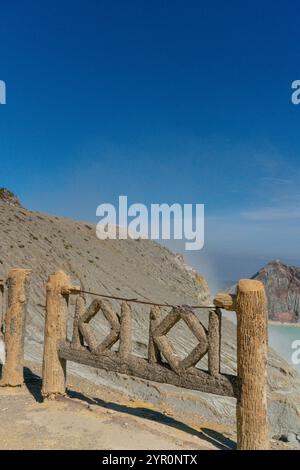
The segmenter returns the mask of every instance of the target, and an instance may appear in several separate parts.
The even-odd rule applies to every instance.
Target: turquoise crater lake
[[[294,368],[300,373],[300,364],[293,364],[292,359],[292,355],[295,350],[296,349],[292,349],[292,343],[296,340],[300,340],[300,324],[296,325],[283,324],[279,324],[269,323],[269,342],[270,346]],[[297,355],[300,357],[300,354]]]

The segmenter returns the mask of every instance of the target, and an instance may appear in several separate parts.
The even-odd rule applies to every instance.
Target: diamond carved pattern
[[[86,311],[82,316],[79,321],[79,328],[83,337],[87,344],[89,349],[94,354],[100,354],[109,349],[119,340],[120,332],[120,322],[118,316],[115,312],[110,302],[105,300],[101,300],[95,299],[90,305]],[[102,312],[104,316],[111,326],[111,331],[100,344],[89,323],[98,313],[98,312]]]
[[[207,331],[198,318],[196,317],[192,311],[186,308],[176,307],[166,316],[153,332],[153,338],[160,351],[168,362],[170,366],[176,373],[181,374],[187,369],[196,365],[199,361],[208,351],[208,336]],[[189,355],[182,360],[177,356],[170,340],[165,336],[180,320],[184,321],[193,333],[199,342],[197,346],[193,349]]]

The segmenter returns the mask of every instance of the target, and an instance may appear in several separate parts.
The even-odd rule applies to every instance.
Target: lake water
[[[294,364],[292,361],[292,355],[295,351],[295,349],[292,349],[292,343],[296,340],[300,341],[300,323],[298,323],[298,326],[293,325],[277,324],[269,323],[268,327],[269,335],[269,345],[282,357],[294,368],[300,373],[300,364]],[[231,313],[222,310],[223,316],[229,320],[236,324],[236,316]],[[300,354],[298,354],[298,358],[300,359]],[[299,351],[299,346],[297,347],[298,351]]]
[[[296,340],[300,341],[300,326],[284,325],[279,325],[269,324],[269,342],[270,346],[282,356],[289,364],[300,372],[300,364],[292,364],[292,355],[295,350],[296,349],[292,349],[292,343]],[[300,354],[298,354],[298,358],[300,358]],[[299,350],[299,345],[297,349]]]

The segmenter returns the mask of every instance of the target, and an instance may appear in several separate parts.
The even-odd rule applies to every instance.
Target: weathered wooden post
[[[82,334],[79,329],[79,322],[85,311],[85,299],[82,295],[78,295],[76,299],[75,308],[75,312],[73,324],[72,346],[76,349],[82,349],[84,345],[84,342]]]
[[[119,356],[122,361],[127,362],[131,355],[132,351],[132,313],[131,308],[127,302],[122,302],[121,313],[122,311],[121,318],[120,334],[119,345]]]
[[[209,337],[208,356],[208,367],[209,373],[213,376],[218,376],[220,373],[221,339],[221,317],[222,315],[220,309],[218,309],[209,311],[209,326],[208,333]]]
[[[154,332],[155,330],[161,322],[161,311],[159,307],[155,306],[153,308],[152,306],[150,313],[149,328],[149,332],[148,355],[148,359],[150,364],[156,364],[156,363],[160,364],[161,362],[161,355],[158,347],[155,342],[154,337]]]
[[[267,304],[264,286],[261,282],[253,280],[241,280],[238,284],[236,303],[237,317],[237,344],[238,366],[238,375],[240,382],[240,391],[237,403],[237,439],[238,449],[245,450],[259,450],[268,449],[267,388],[267,348],[268,344],[267,319]]]
[[[267,357],[268,335],[267,327],[268,323],[266,296],[264,286],[261,282],[253,280],[240,280],[237,287],[237,295],[221,294],[217,295],[214,302],[216,306],[230,310],[235,310],[237,314],[237,352],[239,391],[237,402],[237,445],[239,450],[263,450],[269,448],[267,408]]]
[[[0,280],[0,339],[4,338],[4,327],[3,329],[4,323],[4,282],[1,278]]]
[[[69,297],[68,290],[71,284],[68,276],[63,271],[59,271],[49,276],[47,284],[46,312],[45,323],[43,366],[43,372],[42,397],[54,400],[57,395],[64,395],[66,386],[66,360],[60,358],[58,352],[58,345],[61,340],[66,340],[67,332],[67,323],[68,303]]]
[[[24,381],[23,374],[24,346],[25,334],[25,328],[27,309],[27,304],[29,288],[29,275],[32,270],[24,269],[13,269],[8,273],[7,282],[8,295],[7,302],[7,309],[5,319],[5,333],[4,337],[5,341],[6,358],[0,385],[5,386],[17,387],[22,385]]]

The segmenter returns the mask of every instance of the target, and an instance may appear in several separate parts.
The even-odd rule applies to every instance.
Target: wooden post
[[[259,450],[268,449],[267,390],[267,345],[268,341],[267,326],[267,304],[264,286],[261,282],[253,280],[241,280],[238,284],[236,301],[237,323],[237,345],[238,367],[238,376],[240,387],[237,405],[237,444],[239,450]]]
[[[59,341],[66,340],[67,328],[68,300],[69,300],[68,287],[71,286],[69,277],[64,272],[60,271],[49,276],[47,286],[46,310],[44,344],[43,367],[43,374],[42,394],[44,398],[53,399],[58,395],[64,395],[66,386],[66,360],[60,358],[58,352]]]
[[[85,301],[84,296],[80,295],[76,297],[75,312],[73,326],[72,346],[76,349],[80,349],[84,346],[84,342],[82,334],[79,329],[79,322],[85,311]]]
[[[0,339],[3,339],[4,337],[4,283],[2,279],[0,281]]]
[[[119,349],[119,356],[122,361],[127,362],[131,355],[132,351],[132,313],[131,308],[127,302],[122,302],[121,326],[120,328]]]
[[[216,310],[210,310],[209,315],[209,326],[208,333],[209,337],[208,362],[208,370],[211,375],[216,376],[220,374],[220,365],[221,343],[221,315],[222,315],[221,311],[218,307]]]
[[[27,303],[29,287],[29,275],[31,271],[26,269],[13,269],[8,273],[7,282],[8,291],[7,308],[5,324],[5,340],[6,358],[0,385],[5,386],[17,387],[22,385],[24,381],[23,374],[24,348],[25,332],[25,326],[27,310]]]
[[[161,311],[159,307],[155,306],[150,310],[149,331],[148,356],[149,363],[152,364],[158,363],[159,365],[161,362],[161,355],[159,349],[154,340],[154,334],[153,334],[158,325],[160,324],[161,320]]]

